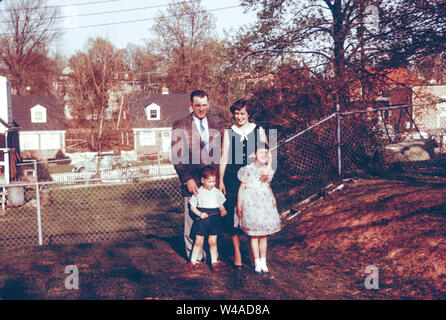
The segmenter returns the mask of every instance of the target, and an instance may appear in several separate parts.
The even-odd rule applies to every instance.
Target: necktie
[[[209,151],[209,137],[206,131],[203,123],[203,119],[201,119],[200,122],[200,126],[201,136],[203,141],[205,145],[206,150]]]

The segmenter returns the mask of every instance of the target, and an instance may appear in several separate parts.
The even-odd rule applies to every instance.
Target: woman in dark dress
[[[242,231],[234,225],[234,219],[235,209],[237,205],[237,194],[240,186],[240,182],[237,177],[238,170],[242,167],[252,163],[255,159],[249,156],[255,151],[255,144],[260,143],[267,143],[267,138],[264,129],[249,121],[249,117],[252,115],[252,111],[247,100],[242,99],[237,101],[231,106],[230,110],[233,115],[234,124],[230,128],[225,130],[223,138],[219,177],[219,188],[226,196],[225,207],[228,213],[225,218],[225,229],[231,235],[234,249],[234,266],[240,270],[242,266],[242,262],[240,250],[240,235]],[[260,179],[264,182],[268,179],[269,171],[272,166],[268,166]]]

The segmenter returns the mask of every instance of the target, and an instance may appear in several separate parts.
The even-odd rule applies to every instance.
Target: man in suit
[[[171,151],[172,162],[179,177],[182,193],[184,197],[184,205],[185,223],[184,234],[186,254],[189,259],[194,240],[189,236],[193,221],[189,214],[189,200],[191,195],[197,193],[199,186],[200,176],[200,172],[203,167],[209,165],[213,166],[218,171],[221,152],[221,140],[223,127],[220,120],[216,117],[208,114],[209,110],[209,98],[207,93],[202,90],[196,90],[191,93],[190,98],[191,114],[174,122],[172,130]],[[198,259],[205,258],[205,252],[202,252]]]

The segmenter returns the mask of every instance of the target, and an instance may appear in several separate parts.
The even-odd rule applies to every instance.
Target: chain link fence
[[[338,112],[333,114],[302,131],[278,143],[275,147],[278,163],[276,176],[271,185],[278,200],[280,213],[288,210],[295,213],[303,205],[307,205],[309,201],[322,195],[328,189],[333,189],[342,183],[342,179],[366,175],[385,176],[396,174],[411,174],[446,175],[446,151],[445,144],[446,128],[444,114],[438,111],[438,102],[414,105],[394,106],[350,112]]]
[[[6,209],[0,217],[0,247],[32,246],[36,245],[72,243],[92,243],[109,240],[119,240],[150,235],[157,236],[173,236],[175,231],[180,227],[183,219],[178,213],[184,203],[180,193],[178,177],[170,175],[134,175],[130,177],[126,176],[120,179],[107,180],[103,178],[96,178],[68,183],[49,182],[27,183],[15,183],[6,187],[8,194],[8,200],[16,194],[15,204],[8,204]]]
[[[82,172],[51,173],[48,164],[31,161],[16,166],[20,181],[0,185],[2,193],[2,209],[0,213],[0,248],[6,248],[52,244],[97,242],[111,240],[121,240],[146,236],[165,237],[177,236],[182,233],[184,218],[182,213],[184,202],[180,190],[180,183],[171,164],[145,165],[99,171],[99,174]],[[403,106],[344,113],[335,113],[286,139],[280,141],[270,148],[277,160],[277,170],[271,185],[277,199],[279,212],[297,211],[298,205],[321,193],[326,186],[339,184],[340,179],[366,174],[374,175],[405,171],[438,174],[445,174],[445,156],[444,137],[446,128],[437,125],[446,123],[430,116],[422,117],[431,104]]]

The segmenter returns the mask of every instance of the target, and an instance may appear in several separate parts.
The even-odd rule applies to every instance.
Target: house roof
[[[32,95],[24,96],[14,95],[11,97],[12,113],[13,121],[19,125],[21,131],[48,131],[65,130],[65,109],[64,104],[59,101],[55,96],[36,96]],[[31,108],[37,105],[40,105],[46,108],[46,113],[47,121],[44,123],[35,123],[31,122]]]
[[[133,128],[149,128],[172,127],[173,122],[190,114],[189,106],[190,104],[190,98],[189,94],[133,94],[125,96],[125,106],[130,116],[130,120]],[[160,106],[160,120],[148,120],[145,111],[146,107],[152,104],[154,103]],[[211,113],[215,106],[211,105]]]

